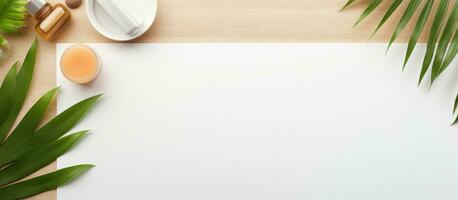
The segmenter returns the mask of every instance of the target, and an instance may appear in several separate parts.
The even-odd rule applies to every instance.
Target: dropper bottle
[[[65,25],[70,21],[71,15],[69,9],[63,4],[59,3],[52,5],[44,0],[28,0],[26,6],[28,13],[32,15],[36,21],[35,31],[44,39],[47,40],[52,40],[64,29]]]

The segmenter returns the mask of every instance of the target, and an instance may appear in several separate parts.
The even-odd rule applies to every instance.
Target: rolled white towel
[[[115,22],[121,30],[128,34],[132,34],[142,25],[143,21],[139,16],[131,4],[131,0],[97,0],[98,3],[107,13]]]

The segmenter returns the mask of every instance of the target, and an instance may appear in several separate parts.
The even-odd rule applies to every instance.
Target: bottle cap
[[[29,14],[33,15],[35,16],[38,11],[47,3],[45,0],[28,0],[25,6]]]

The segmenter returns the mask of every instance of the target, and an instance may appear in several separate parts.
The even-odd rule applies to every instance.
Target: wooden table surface
[[[154,24],[146,34],[132,42],[387,42],[392,30],[401,14],[398,10],[391,19],[370,41],[369,36],[374,27],[384,13],[390,1],[386,1],[365,21],[355,28],[351,27],[367,3],[363,1],[342,12],[338,11],[347,0],[207,0],[158,0],[158,12]],[[83,6],[72,11],[73,17],[71,24],[57,40],[53,42],[40,40],[37,64],[31,88],[23,110],[20,116],[24,114],[38,98],[48,90],[56,86],[55,73],[55,42],[113,42],[99,35],[90,25]],[[10,58],[0,64],[0,79],[1,81],[13,62],[24,57],[29,47],[36,36],[33,30],[33,23],[29,22],[20,35],[6,36],[10,43],[12,51]],[[33,200],[56,200],[56,191],[51,191],[29,198]],[[400,37],[397,42],[407,42],[409,34],[404,34],[413,28],[412,22]],[[56,165],[52,164],[34,175],[40,175],[54,170]],[[56,113],[55,102],[46,117],[48,121]],[[424,34],[419,41],[425,42]],[[51,0],[51,2],[62,2],[57,0]],[[407,6],[405,1],[402,6]]]

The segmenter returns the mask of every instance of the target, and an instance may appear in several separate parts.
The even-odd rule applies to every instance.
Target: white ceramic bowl
[[[142,35],[150,28],[154,21],[157,11],[157,0],[133,0],[133,5],[138,12],[141,17],[142,15],[143,22],[141,26],[132,34],[127,34],[122,31],[108,15],[102,7],[94,0],[86,0],[86,12],[90,22],[97,32],[110,39],[118,41],[126,41],[134,39]]]

